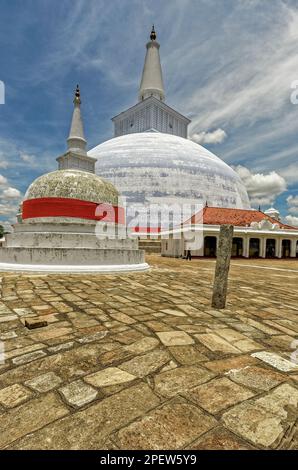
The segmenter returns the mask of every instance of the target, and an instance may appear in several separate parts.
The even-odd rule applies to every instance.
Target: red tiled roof
[[[260,211],[254,210],[247,210],[231,208],[227,208],[211,207],[206,206],[202,209],[203,211],[203,224],[210,225],[214,225],[231,224],[235,226],[249,226],[253,222],[259,222],[265,219],[269,220],[271,223],[278,224],[280,228],[298,230],[298,228],[287,225],[282,223]],[[194,224],[196,223],[200,223],[202,214],[201,210],[184,223],[190,223]]]

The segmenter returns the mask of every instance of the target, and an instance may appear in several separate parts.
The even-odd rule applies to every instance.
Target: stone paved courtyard
[[[297,405],[298,401],[298,358],[297,345],[293,342],[298,336],[298,261],[236,260],[232,262],[227,309],[218,311],[210,308],[211,286],[215,263],[211,260],[186,261],[149,256],[148,261],[153,268],[148,272],[139,274],[103,275],[21,275],[0,273],[0,336],[5,348],[5,362],[0,367],[0,448],[17,449],[249,449],[262,448],[298,449]],[[23,324],[37,320],[47,321],[48,326],[29,330]]]

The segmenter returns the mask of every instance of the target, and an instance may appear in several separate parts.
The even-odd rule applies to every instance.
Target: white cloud
[[[192,138],[190,139],[199,144],[206,144],[210,143],[213,144],[217,144],[223,142],[227,136],[226,132],[222,129],[219,128],[215,130],[210,132],[203,131],[198,133],[194,133],[191,137]]]
[[[298,217],[290,215],[288,215],[285,217],[285,221],[290,225],[294,225],[292,226],[298,227]]]
[[[18,211],[18,205],[14,205],[2,203],[0,203],[0,215],[3,216],[15,216]]]
[[[288,207],[288,211],[291,215],[293,214],[298,215],[298,196],[295,196],[291,195],[289,196],[288,196],[286,200],[287,200]]]
[[[0,168],[5,169],[9,167],[7,166],[9,166],[7,161],[2,160],[1,162],[0,160]]]
[[[290,184],[298,183],[298,163],[297,161],[293,163],[289,165],[285,165],[284,167],[279,170],[279,172],[287,181]],[[296,160],[298,159],[298,149],[295,149],[294,156]]]
[[[35,156],[24,152],[20,152],[20,156],[21,160],[25,162],[25,163],[34,164],[35,162]]]
[[[291,195],[287,197],[287,202],[289,205],[293,205],[298,207],[298,196],[295,196]]]
[[[5,185],[7,183],[7,179],[2,175],[0,173],[0,185]]]
[[[10,187],[8,187],[8,188],[4,190],[2,194],[2,198],[7,199],[19,199],[21,195],[20,191],[18,189]]]
[[[259,204],[268,205],[273,203],[276,197],[282,193],[287,189],[287,185],[285,179],[280,175],[274,171],[266,174],[262,173],[253,173],[247,168],[243,166],[239,165],[234,169],[239,175],[244,183],[246,188],[252,204]]]

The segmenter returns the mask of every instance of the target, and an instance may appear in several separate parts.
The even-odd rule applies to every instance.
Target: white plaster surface
[[[187,203],[205,204],[207,199],[209,206],[245,209],[250,208],[247,192],[243,183],[235,171],[214,154],[198,144],[184,138],[168,134],[156,132],[143,132],[125,135],[109,140],[92,149],[87,155],[97,158],[96,172],[113,183],[122,195],[126,196],[128,205],[132,206],[139,203],[147,205],[154,203],[162,204]]]
[[[145,271],[149,269],[149,265],[147,263],[120,265],[52,265],[36,265],[24,264],[4,263],[0,263],[0,272],[14,271],[21,272],[32,272],[55,273],[111,273],[118,272]]]

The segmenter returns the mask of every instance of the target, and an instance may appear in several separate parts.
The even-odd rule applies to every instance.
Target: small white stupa
[[[80,107],[81,103],[79,86],[77,86],[74,101],[74,109],[69,137],[67,138],[68,149],[65,154],[57,158],[59,169],[41,176],[30,185],[25,195],[18,217],[18,222],[14,226],[14,232],[6,235],[4,244],[0,250],[0,271],[71,272],[102,272],[141,271],[149,268],[144,259],[144,251],[138,250],[138,241],[127,237],[125,225],[125,212],[119,201],[119,193],[113,185],[95,174],[95,159],[87,155]]]

